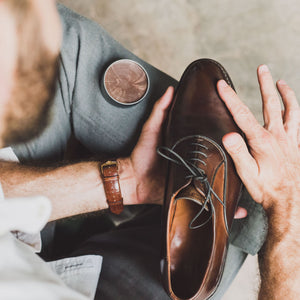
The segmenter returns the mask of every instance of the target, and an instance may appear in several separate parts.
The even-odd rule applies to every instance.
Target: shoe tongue
[[[198,189],[197,190],[192,181],[190,184],[181,190],[180,191],[176,196],[176,198],[177,200],[184,199],[193,201],[201,205],[202,206],[204,205],[206,198],[204,193],[202,190]],[[209,211],[208,205],[206,204],[205,206],[205,210],[208,211]],[[204,187],[203,185],[203,189],[204,191]]]

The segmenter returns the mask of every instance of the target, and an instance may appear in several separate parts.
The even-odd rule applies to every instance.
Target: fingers
[[[245,134],[249,142],[252,140],[257,139],[258,136],[260,136],[264,129],[262,128],[248,108],[245,104],[243,104],[237,95],[234,91],[224,80],[220,80],[217,84],[218,91],[220,95],[225,104],[232,115],[236,123],[239,127]]]
[[[286,83],[285,81],[281,80],[280,79],[277,83],[277,87],[283,101],[285,109],[283,116],[284,124],[284,128],[287,134],[294,142],[298,142],[298,138],[297,138],[300,122],[300,114],[299,105],[294,92]]]
[[[161,105],[161,109],[163,110],[167,110],[169,107],[172,101],[174,92],[174,88],[171,86],[170,85],[164,94],[160,99],[159,101],[161,102],[160,105]]]
[[[285,112],[287,112],[298,109],[299,107],[298,100],[297,102],[296,96],[294,92],[287,84],[284,80],[281,80],[277,81],[277,87],[280,94],[282,98],[285,108]]]
[[[154,106],[151,114],[149,118],[146,122],[143,128],[143,131],[146,131],[153,134],[156,134],[160,132],[161,128],[166,116],[166,113],[172,101],[174,92],[174,88],[170,86],[166,91],[162,97],[156,102]]]
[[[247,211],[246,209],[242,207],[238,207],[235,213],[234,218],[237,219],[241,219],[247,217]]]
[[[224,136],[222,141],[225,148],[231,157],[235,165],[237,171],[241,179],[247,188],[251,185],[250,180],[258,176],[258,169],[257,164],[255,160],[249,152],[245,142],[242,137],[237,133],[233,132]]]
[[[161,136],[161,132],[162,126],[167,114],[168,108],[172,102],[174,90],[173,87],[169,87],[164,94],[155,104],[153,108],[152,112],[150,116],[144,125],[141,134],[137,143],[131,155],[132,159],[136,161],[135,165],[143,166],[143,171],[153,168],[157,158],[156,148],[160,142]]]
[[[277,93],[272,77],[268,68],[266,65],[259,66],[257,71],[259,84],[262,97],[263,107],[263,115],[265,124],[265,128],[272,132],[276,134],[279,133],[283,133],[284,129],[283,126],[281,108],[280,100]]]

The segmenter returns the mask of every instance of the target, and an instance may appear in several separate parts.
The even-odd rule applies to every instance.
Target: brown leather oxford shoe
[[[233,87],[232,83],[225,69],[218,63],[209,59],[201,59],[192,63],[185,71],[178,86],[168,118],[165,134],[165,146],[158,149],[158,153],[169,160],[167,180],[162,222],[163,226],[162,273],[165,288],[172,299],[207,299],[213,295],[219,285],[223,271],[227,252],[229,232],[232,224],[242,186],[231,159],[222,146],[222,137],[229,132],[240,132],[231,115],[220,98],[216,88],[217,81],[223,79]]]

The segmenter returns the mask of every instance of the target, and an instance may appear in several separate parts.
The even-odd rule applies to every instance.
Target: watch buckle
[[[117,166],[117,162],[115,161],[108,161],[106,162],[102,164],[101,165],[100,167],[101,171],[102,175],[103,173],[103,168],[106,167],[110,166],[115,165]]]

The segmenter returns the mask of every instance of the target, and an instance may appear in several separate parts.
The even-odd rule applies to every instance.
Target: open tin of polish
[[[114,62],[106,69],[104,76],[103,82],[105,90],[109,97],[116,102],[123,105],[133,105],[143,100],[148,93],[150,84],[148,75],[145,69],[138,63],[132,60],[128,59],[122,59]]]

